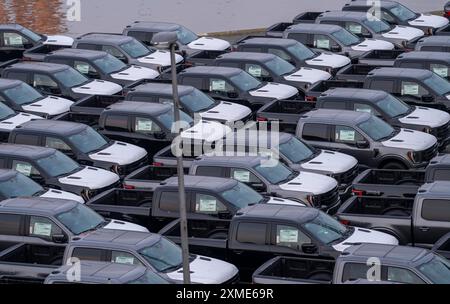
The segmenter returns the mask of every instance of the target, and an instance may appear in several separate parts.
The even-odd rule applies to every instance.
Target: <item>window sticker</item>
[[[226,87],[226,83],[225,80],[211,80],[211,91],[225,91]]]
[[[298,230],[296,229],[281,229],[279,232],[277,243],[297,243],[298,241]]]
[[[23,45],[24,43],[22,36],[18,35],[14,33],[5,33],[5,45]]]
[[[358,24],[349,24],[348,26],[348,30],[353,33],[356,34],[361,34],[362,32],[362,26]]]
[[[372,108],[369,106],[362,105],[358,105],[355,110],[355,111],[359,112],[363,112],[372,114]]]
[[[196,206],[197,211],[204,212],[217,212],[217,201],[214,199],[204,198],[200,198],[199,202]]]
[[[248,183],[250,182],[250,172],[245,170],[235,170],[233,174],[233,178],[241,182]]]
[[[319,48],[330,49],[330,40],[326,38],[321,38],[323,39],[317,39],[316,42],[316,47]]]
[[[354,141],[356,136],[356,132],[353,130],[340,130],[339,132],[339,136],[338,138],[343,141]]]
[[[81,73],[84,74],[88,74],[89,72],[89,65],[84,63],[78,63],[75,68]]]
[[[137,128],[136,126],[137,131],[152,131],[153,129],[153,122],[151,120],[143,119],[139,120],[138,118],[137,123]]]
[[[260,66],[256,65],[249,65],[248,68],[248,73],[255,77],[261,77],[262,73],[262,68]]]
[[[419,85],[417,84],[404,84],[402,87],[402,95],[419,95]]]
[[[159,102],[162,104],[166,104],[173,105],[174,103],[175,102],[171,99],[161,98],[159,98]]]
[[[444,78],[448,77],[449,76],[448,69],[447,67],[442,67],[438,66],[440,67],[433,67],[433,72]]]
[[[34,222],[32,234],[35,235],[37,235],[49,237],[51,234],[52,225],[48,223],[42,223],[36,222],[35,224]]]
[[[16,166],[16,171],[17,171],[27,176],[31,176],[32,166],[28,164],[17,163]]]
[[[134,259],[133,257],[125,256],[116,256],[114,261],[115,263],[124,264],[134,264]]]

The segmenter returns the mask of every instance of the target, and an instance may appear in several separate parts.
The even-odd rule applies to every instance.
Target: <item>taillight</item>
[[[162,167],[165,165],[163,163],[157,162],[153,162],[153,164],[151,164],[155,167]]]
[[[364,195],[364,191],[360,190],[353,189],[352,192],[355,196],[360,197],[362,197]]]
[[[339,220],[341,224],[346,225],[346,226],[350,224],[350,221],[348,220]]]
[[[313,96],[306,96],[305,99],[305,101],[312,102],[318,101],[317,100],[317,98]]]
[[[260,122],[268,121],[268,119],[264,117],[257,117],[256,120]]]
[[[124,184],[123,187],[123,188],[127,190],[131,190],[135,189],[135,186],[129,185]]]
[[[444,17],[449,17],[450,19],[450,11],[446,11],[444,14]]]

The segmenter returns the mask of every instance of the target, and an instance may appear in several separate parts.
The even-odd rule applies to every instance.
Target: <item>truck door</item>
[[[25,50],[30,48],[34,46],[34,43],[28,38],[24,36],[20,33],[15,31],[10,31],[6,30],[0,33],[1,43],[2,57],[2,61],[7,61],[12,59],[21,58]]]
[[[370,141],[368,140],[356,130],[354,128],[346,126],[336,125],[334,128],[334,132],[332,132],[332,141],[329,146],[332,147],[332,150],[338,151],[355,157],[359,162],[367,164],[368,160],[373,159],[373,152],[370,146]]]
[[[421,197],[422,202],[416,202],[416,208],[414,212],[413,223],[415,244],[425,244],[432,245],[443,236],[450,231],[450,199],[444,198],[422,199]]]
[[[241,182],[247,185],[252,188],[256,191],[262,193],[267,192],[267,187],[264,182],[253,173],[246,169],[240,168],[231,168],[227,177],[232,178]]]

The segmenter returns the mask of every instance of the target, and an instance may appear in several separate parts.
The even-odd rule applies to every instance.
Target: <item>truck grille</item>
[[[124,172],[121,174],[129,174],[134,171],[148,164],[149,158],[148,160],[148,155],[138,160],[133,163],[125,165],[124,168]]]
[[[338,187],[335,187],[334,189],[326,193],[318,195],[313,196],[314,204],[319,207],[324,206],[328,206],[330,207],[335,205],[339,203],[340,198],[339,197],[339,192]]]
[[[440,127],[432,129],[432,135],[434,135],[438,140],[438,142],[442,142],[444,140],[449,136],[449,132],[450,122]]]
[[[347,171],[343,173],[333,175],[333,179],[334,177],[338,182],[341,185],[347,185],[353,182],[353,181],[356,177],[358,174],[358,165],[355,165],[354,167]]]
[[[438,155],[438,145],[436,142],[436,144],[429,148],[430,149],[424,150],[421,154],[421,161],[424,162],[428,162],[433,158]]]

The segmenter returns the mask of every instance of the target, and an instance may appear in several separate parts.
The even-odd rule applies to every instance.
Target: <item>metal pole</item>
[[[182,252],[183,270],[183,274],[184,284],[191,284],[190,275],[190,269],[187,226],[187,217],[186,206],[184,177],[183,158],[182,154],[179,155],[181,156],[177,156],[177,168],[178,178],[179,192],[179,196],[180,224],[180,228],[181,244]],[[178,92],[177,73],[176,69],[175,52],[175,43],[170,46],[171,60],[172,86],[173,88],[174,110],[174,121],[179,123],[180,119],[180,115],[179,111],[180,107]],[[178,130],[178,135],[180,135],[180,130]]]

